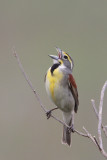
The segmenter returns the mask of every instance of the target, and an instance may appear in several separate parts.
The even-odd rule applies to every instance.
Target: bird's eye
[[[66,59],[67,61],[68,58],[65,54],[64,59]]]

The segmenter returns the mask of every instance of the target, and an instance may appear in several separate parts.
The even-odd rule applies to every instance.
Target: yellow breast
[[[50,69],[48,70],[47,75],[47,79],[49,83],[48,86],[49,84],[49,91],[53,100],[55,100],[55,96],[54,95],[55,89],[56,91],[59,86],[59,84],[62,79],[63,75],[61,71],[59,71],[59,68],[55,69],[52,75]]]

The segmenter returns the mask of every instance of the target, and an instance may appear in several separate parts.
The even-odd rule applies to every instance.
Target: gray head
[[[67,53],[56,47],[57,53],[58,51],[58,56],[50,55],[49,55],[54,61],[54,63],[59,63],[61,67],[62,66],[63,66],[70,69],[71,71],[73,68],[74,64],[72,59]]]

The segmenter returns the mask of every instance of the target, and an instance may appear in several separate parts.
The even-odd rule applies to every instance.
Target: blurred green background
[[[41,160],[65,160],[65,159],[69,160],[73,159],[77,160],[104,159],[98,150],[90,140],[79,136],[75,134],[72,135],[72,148],[69,148],[61,144],[62,127],[59,123],[52,119],[47,121],[46,117],[32,92],[21,73],[16,60],[12,53],[12,47],[15,46],[25,70],[29,76],[29,77],[40,96],[43,103],[48,109],[54,107],[54,106],[49,99],[46,93],[44,85],[44,77],[47,70],[52,64],[52,60],[48,56],[48,54],[56,54],[55,46],[59,47],[71,55],[74,61],[75,66],[73,72],[75,78],[78,86],[79,98],[80,103],[78,112],[75,116],[75,128],[81,131],[84,125],[92,135],[97,135],[97,120],[90,101],[92,98],[96,100],[96,104],[98,108],[101,88],[107,79],[107,0],[101,0],[47,0],[0,0],[0,160],[32,160],[36,159]],[[103,115],[103,120],[107,125],[107,91],[105,95]],[[103,141],[105,149],[107,149],[107,140],[103,134]],[[56,111],[57,116],[61,117],[61,113]]]

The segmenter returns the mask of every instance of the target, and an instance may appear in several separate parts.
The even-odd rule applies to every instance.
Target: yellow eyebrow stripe
[[[64,53],[68,58],[68,59],[70,62],[71,64],[72,62],[70,57],[65,51]]]

